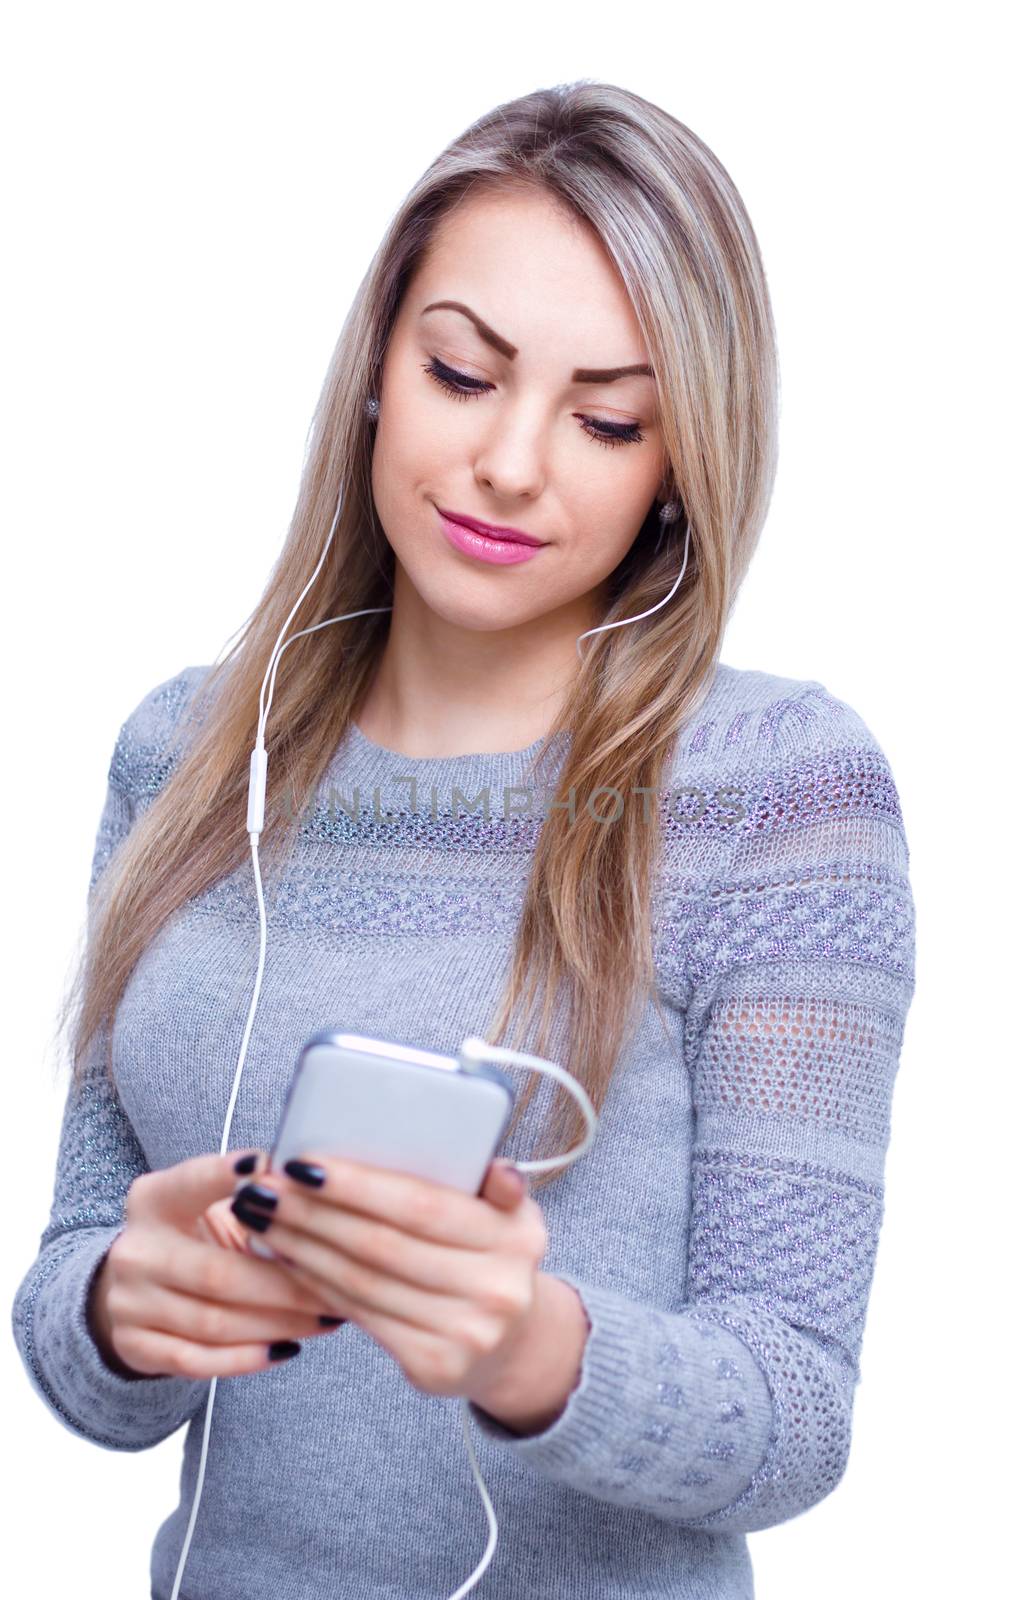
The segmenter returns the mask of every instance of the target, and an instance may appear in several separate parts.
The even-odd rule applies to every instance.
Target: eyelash
[[[423,370],[447,393],[460,401],[476,398],[490,390],[493,386],[458,372],[434,358],[423,365]],[[603,423],[587,417],[581,417],[581,423],[584,431],[599,444],[612,448],[625,444],[644,442],[644,437],[638,424],[619,424]]]

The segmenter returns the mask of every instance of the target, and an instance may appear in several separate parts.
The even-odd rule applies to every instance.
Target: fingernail
[[[325,1315],[319,1315],[319,1323],[324,1326],[335,1327],[342,1325],[347,1319]]]
[[[295,1180],[313,1187],[322,1187],[326,1180],[326,1172],[320,1167],[295,1158],[288,1161],[284,1164],[284,1171]]]
[[[505,1171],[509,1174],[520,1197],[525,1195],[528,1186],[527,1180],[524,1174],[520,1172],[514,1163],[507,1161],[504,1164]]]
[[[231,1210],[243,1224],[261,1233],[266,1231],[272,1223],[272,1217],[264,1212],[259,1212],[246,1206],[236,1198],[231,1205]]]
[[[290,1358],[298,1354],[301,1349],[301,1343],[291,1340],[281,1340],[273,1343],[268,1346],[269,1357],[271,1361],[278,1361]]]
[[[276,1209],[279,1198],[275,1191],[268,1187],[257,1183],[248,1183],[238,1190],[234,1198],[244,1204],[267,1209],[272,1211]]]
[[[234,1164],[234,1171],[240,1175],[249,1175],[255,1171],[257,1165],[259,1153],[257,1151],[245,1155],[238,1159]]]

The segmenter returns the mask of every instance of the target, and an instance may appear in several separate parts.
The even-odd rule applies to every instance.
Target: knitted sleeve
[[[679,911],[673,935],[685,950],[688,983],[683,1052],[692,1083],[694,1126],[686,1286],[677,1311],[650,1306],[562,1273],[578,1292],[591,1325],[578,1384],[559,1418],[543,1433],[518,1437],[475,1406],[472,1415],[484,1433],[551,1478],[601,1499],[702,1531],[749,1532],[781,1523],[824,1499],[847,1467],[858,1363],[883,1211],[883,1178],[894,1080],[914,981],[914,906],[908,878],[908,852],[896,788],[883,752],[855,712],[812,682],[780,704],[773,727],[757,730],[768,753],[736,788],[742,810],[715,878],[693,910]]]
[[[123,1224],[125,1198],[133,1178],[148,1170],[144,1153],[103,1065],[107,1036],[106,1028],[92,1041],[80,1087],[71,1082],[64,1106],[51,1211],[35,1259],[16,1292],[12,1312],[14,1338],[31,1383],[57,1420],[76,1434],[110,1450],[142,1450],[161,1442],[197,1411],[208,1390],[208,1381],[174,1377],[128,1378],[107,1367],[87,1327],[86,1304],[92,1279]],[[181,675],[161,686],[139,705],[120,729],[109,771],[107,793],[96,833],[88,900],[91,919],[98,881],[134,822],[141,792],[133,780],[147,772],[150,790],[157,787],[169,708],[181,704]]]

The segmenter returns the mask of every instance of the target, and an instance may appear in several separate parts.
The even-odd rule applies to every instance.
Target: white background
[[[722,654],[728,664],[818,680],[860,712],[889,755],[905,812],[918,917],[918,980],[895,1095],[885,1220],[862,1357],[850,1466],[837,1490],[807,1515],[750,1537],[759,1600],[1002,1592],[1011,1570],[1014,1363],[1012,1186],[1017,1029],[1005,1025],[1016,790],[1007,780],[1018,716],[1008,685],[1015,635],[1016,259],[1007,251],[1018,153],[1006,112],[1016,73],[992,5],[937,6],[428,5],[396,21],[390,7],[110,4],[25,6],[5,21],[0,111],[4,164],[3,416],[5,839],[8,845],[7,1197],[2,1289],[9,1305],[47,1219],[64,1079],[55,1080],[49,1039],[81,920],[93,841],[117,727],[148,690],[186,665],[211,662],[253,607],[288,527],[314,402],[344,313],[394,208],[429,161],[478,114],[532,88],[583,77],[613,81],[661,104],[706,140],[735,178],[762,243],[778,326],[783,376],[782,460],[771,514]],[[175,1500],[183,1432],[145,1454],[108,1453],[66,1432],[33,1393],[9,1337],[0,1354],[8,1466],[5,1553],[10,1592],[137,1600],[147,1593],[150,1539]]]

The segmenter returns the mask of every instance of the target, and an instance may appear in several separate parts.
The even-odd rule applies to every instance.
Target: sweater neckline
[[[541,737],[526,747],[510,751],[492,752],[469,751],[446,756],[410,756],[390,749],[368,738],[352,720],[349,725],[353,745],[365,755],[375,759],[384,758],[389,761],[403,763],[413,767],[465,761],[500,764],[506,762],[524,764],[542,748],[545,736]]]
[[[489,787],[493,805],[504,807],[506,788],[541,788],[554,782],[570,743],[570,735],[564,730],[552,737],[545,765],[536,761],[546,741],[545,735],[520,750],[493,752],[472,751],[446,756],[408,756],[373,742],[352,720],[347,727],[325,777],[343,788],[358,786],[366,795],[379,786],[388,800],[407,805],[414,810],[425,804],[453,805],[455,788],[468,795]],[[510,803],[523,807],[524,800],[516,796]],[[431,790],[435,790],[438,798],[433,801]]]

